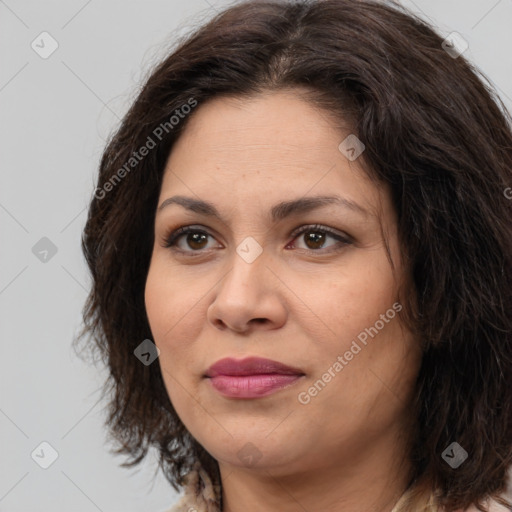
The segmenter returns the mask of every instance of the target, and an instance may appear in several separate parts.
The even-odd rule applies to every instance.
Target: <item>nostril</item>
[[[215,326],[221,329],[223,329],[227,328],[227,325],[220,319],[216,319],[214,322]]]

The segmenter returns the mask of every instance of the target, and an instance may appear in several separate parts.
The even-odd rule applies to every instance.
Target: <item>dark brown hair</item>
[[[411,411],[417,426],[413,449],[411,482],[426,481],[437,494],[437,503],[449,510],[476,505],[483,511],[483,499],[504,492],[508,467],[512,464],[512,204],[508,191],[512,185],[512,139],[510,114],[484,76],[462,56],[453,59],[442,46],[443,39],[428,24],[400,7],[368,0],[328,0],[320,1],[248,1],[227,9],[182,41],[151,74],[102,155],[96,192],[91,201],[81,244],[94,281],[83,312],[84,326],[79,339],[89,333],[111,374],[104,391],[111,397],[107,423],[120,452],[130,456],[125,465],[139,464],[152,446],[159,450],[161,467],[176,491],[195,461],[201,462],[214,482],[220,485],[217,462],[190,436],[171,405],[158,364],[143,365],[132,352],[146,338],[152,339],[144,304],[144,290],[154,239],[154,217],[166,161],[173,146],[195,112],[183,108],[222,95],[245,97],[262,92],[298,88],[309,91],[309,100],[348,125],[366,147],[361,159],[371,178],[389,184],[398,217],[399,241],[411,279],[402,291],[403,321],[412,329],[424,352]],[[456,440],[470,456],[455,470],[441,458],[444,450]],[[134,151],[154,143],[145,156],[134,160]]]

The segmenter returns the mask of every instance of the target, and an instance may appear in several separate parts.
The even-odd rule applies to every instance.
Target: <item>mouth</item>
[[[215,377],[220,375],[237,376],[243,376],[268,374],[287,375],[305,375],[302,370],[273,360],[255,357],[251,357],[240,360],[229,358],[225,358],[218,361],[211,366],[207,371],[205,377]]]
[[[233,398],[244,398],[246,399],[263,397],[274,393],[293,384],[298,380],[303,378],[303,375],[260,374],[255,375],[237,376],[220,375],[213,377],[208,377],[208,379],[214,389],[226,397]]]
[[[234,398],[257,398],[269,395],[288,387],[304,377],[305,373],[300,369],[267,359],[252,357],[241,360],[230,358],[222,359],[210,367],[204,377],[208,379],[214,389],[225,397]]]

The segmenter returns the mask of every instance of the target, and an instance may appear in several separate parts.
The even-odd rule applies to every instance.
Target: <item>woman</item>
[[[226,10],[185,40],[152,73],[104,153],[83,239],[83,249],[93,276],[93,286],[84,313],[84,334],[91,333],[109,367],[112,396],[108,426],[132,465],[140,462],[152,445],[159,450],[161,467],[173,487],[186,493],[172,511],[414,511],[505,510],[512,505],[502,497],[512,456],[512,205],[508,191],[512,183],[512,137],[509,114],[457,49],[457,40],[444,41],[428,25],[398,8],[370,1],[328,0],[297,2],[249,1]]]

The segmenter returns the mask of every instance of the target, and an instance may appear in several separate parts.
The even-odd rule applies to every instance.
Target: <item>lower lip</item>
[[[239,376],[219,375],[208,379],[216,390],[226,397],[237,398],[256,398],[269,395],[281,389],[290,385],[302,377],[302,375],[263,374],[262,374],[255,375]]]

